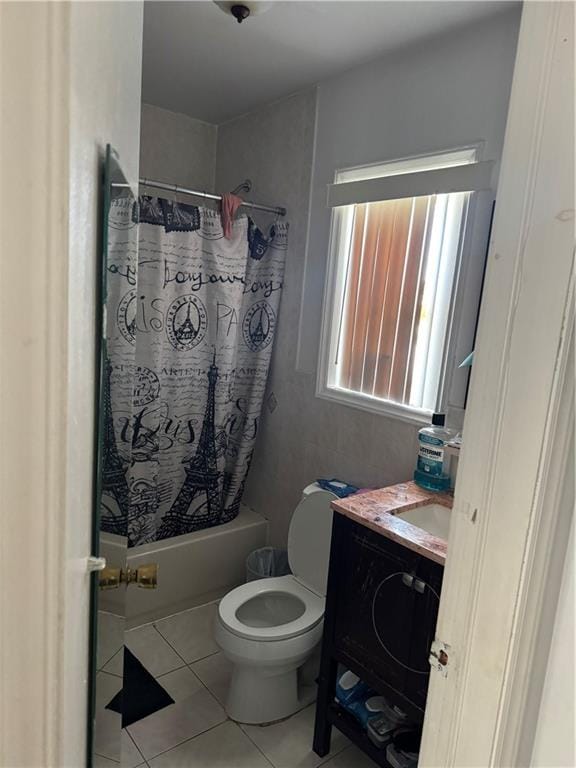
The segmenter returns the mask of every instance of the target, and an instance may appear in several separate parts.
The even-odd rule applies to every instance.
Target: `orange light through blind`
[[[343,311],[338,350],[338,387],[401,403],[409,403],[416,342],[421,311],[428,245],[437,195],[355,205],[345,286]]]

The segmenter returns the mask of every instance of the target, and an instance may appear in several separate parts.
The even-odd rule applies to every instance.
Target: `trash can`
[[[248,556],[246,562],[246,582],[264,578],[283,576],[291,573],[288,561],[288,557],[287,550],[270,547],[264,547],[251,552]]]

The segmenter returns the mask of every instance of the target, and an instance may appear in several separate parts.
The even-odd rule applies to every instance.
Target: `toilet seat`
[[[221,600],[218,610],[220,620],[229,631],[242,638],[258,641],[278,641],[298,636],[307,632],[323,620],[325,600],[300,584],[293,575],[279,577],[257,580],[235,588]],[[266,613],[266,597],[273,598],[285,596],[287,604],[295,605],[294,599],[301,602],[302,613],[295,618],[272,626],[250,626],[237,615],[249,601],[261,599],[262,603],[259,607]]]

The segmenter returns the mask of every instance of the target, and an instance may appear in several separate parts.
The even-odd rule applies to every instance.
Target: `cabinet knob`
[[[415,579],[414,582],[414,589],[418,592],[422,594],[424,593],[426,585],[425,582],[419,579]]]
[[[425,593],[426,586],[426,582],[420,579],[417,579],[414,574],[404,573],[402,575],[402,581],[405,586],[414,590],[421,594]]]
[[[412,574],[404,573],[402,575],[402,581],[404,585],[410,588],[412,588],[414,584],[414,577]]]

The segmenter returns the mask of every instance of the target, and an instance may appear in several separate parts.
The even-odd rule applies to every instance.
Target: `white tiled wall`
[[[148,104],[143,104],[141,118],[140,161],[140,176],[146,178],[199,190],[213,192],[214,186],[215,162],[217,127],[182,114],[176,113]]]
[[[253,180],[253,200],[287,206],[290,229],[286,274],[268,392],[273,392],[278,405],[272,413],[265,405],[254,459],[244,499],[245,503],[270,519],[271,544],[285,544],[290,517],[304,486],[319,477],[337,477],[361,486],[382,485],[407,479],[412,473],[416,452],[416,426],[373,415],[316,398],[314,376],[296,372],[296,353],[307,230],[316,105],[316,89],[310,89],[224,124],[218,130],[216,185],[217,189],[229,189],[247,175]],[[322,303],[323,284],[315,291],[315,301]],[[263,225],[270,221],[265,217],[255,217]]]

